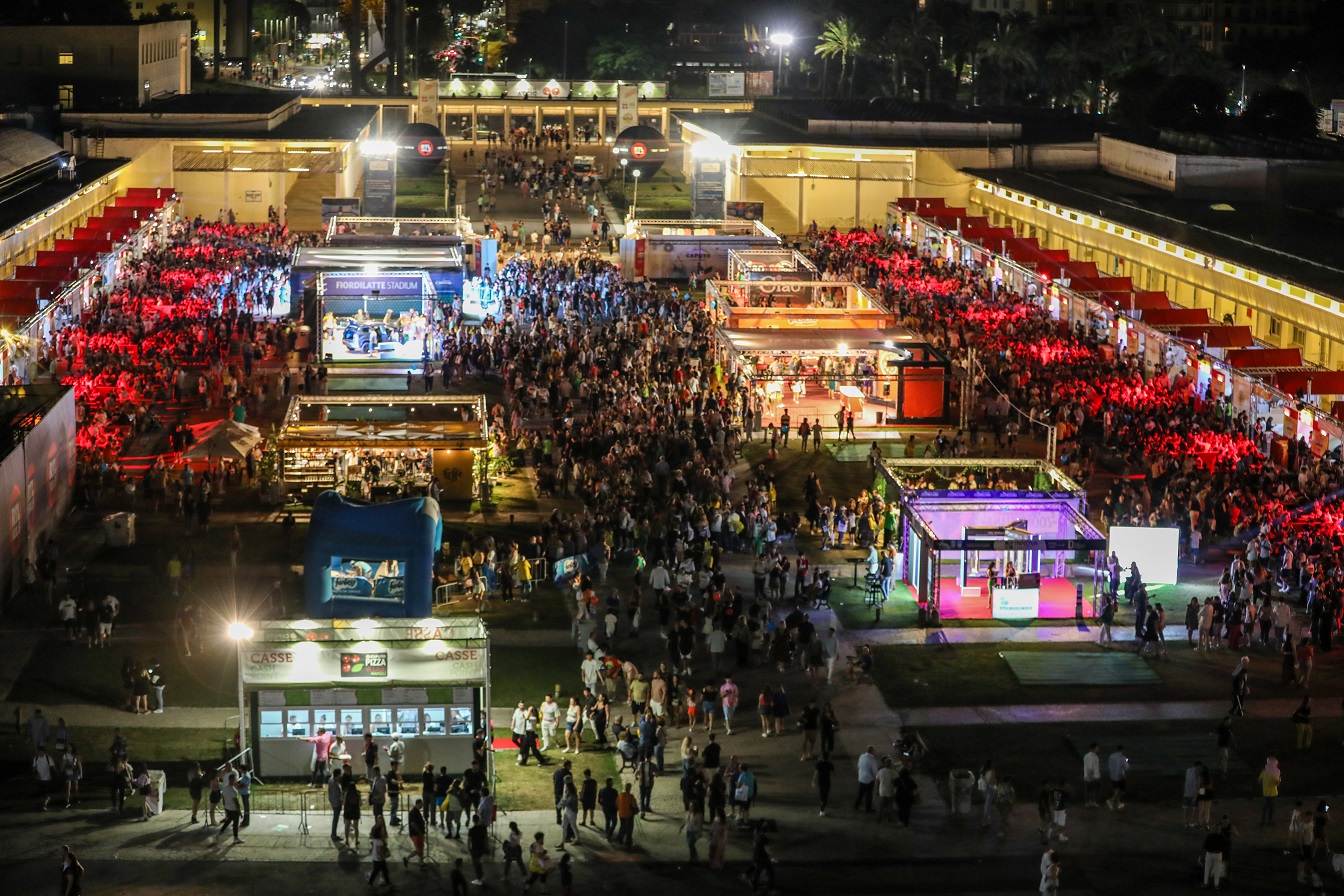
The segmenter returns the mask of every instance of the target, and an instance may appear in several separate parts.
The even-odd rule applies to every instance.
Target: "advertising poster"
[[[442,498],[446,500],[471,500],[473,496],[473,466],[475,458],[473,450],[468,449],[433,449],[433,474],[438,484]]]
[[[708,72],[707,94],[711,98],[733,98],[745,96],[746,79],[744,72]]]
[[[638,125],[638,86],[621,84],[618,88],[618,119],[616,133],[620,134],[628,128]]]
[[[764,212],[764,201],[730,201],[725,204],[725,217],[730,219],[753,220],[763,220]]]
[[[454,648],[445,646],[438,650],[428,649],[424,646],[392,647],[380,642],[371,641],[353,645],[325,644],[306,642],[282,646],[268,645],[258,646],[243,652],[243,680],[246,685],[308,685],[317,686],[372,679],[387,683],[414,684],[446,684],[481,681],[485,675],[485,650],[481,648]]]
[[[391,217],[395,215],[396,192],[396,164],[394,159],[386,158],[365,158],[365,165],[363,195],[363,207],[365,215],[373,217]]]
[[[745,79],[746,96],[751,97],[774,95],[774,78],[775,72],[771,70],[746,72]]]
[[[696,218],[715,220],[722,220],[724,213],[725,187],[726,181],[726,162],[718,158],[698,158],[694,160],[691,185],[692,195],[692,215]]]
[[[439,81],[434,79],[420,79],[417,85],[417,121],[438,125],[438,107]]]

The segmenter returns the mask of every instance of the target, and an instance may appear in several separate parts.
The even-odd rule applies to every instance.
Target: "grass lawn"
[[[582,688],[578,669],[583,656],[575,650],[565,647],[495,647],[491,654],[492,702],[496,707],[512,707],[520,700],[530,704],[539,703],[545,694],[554,694],[556,684],[560,685],[559,703],[567,707],[569,697],[580,695]]]
[[[224,744],[231,736],[233,729],[217,728],[180,728],[176,727],[127,729],[122,732],[127,736],[132,763],[147,762],[156,768],[165,763],[209,762],[220,756]],[[86,777],[100,783],[106,778],[107,751],[113,740],[114,733],[112,728],[80,726],[76,720],[69,720],[72,739],[85,763]],[[32,754],[27,740],[11,736],[0,739],[0,761],[22,763],[25,776],[31,776],[30,766]]]
[[[433,217],[442,217],[445,212],[444,176],[440,173],[422,177],[398,176],[397,181],[396,211],[398,215],[427,215]],[[461,186],[459,182],[459,201],[461,198]]]
[[[496,795],[498,804],[503,812],[551,809],[555,804],[552,776],[558,763],[567,758],[572,759],[576,786],[580,783],[584,770],[591,770],[600,787],[608,776],[615,777],[617,766],[615,752],[586,751],[576,756],[562,756],[558,746],[545,755],[551,764],[539,767],[534,761],[525,766],[516,766],[517,753],[511,750],[497,752],[495,757],[498,780]],[[510,732],[505,728],[496,728],[494,737],[509,738]]]
[[[1005,651],[1104,653],[1092,643],[952,644],[937,646],[875,646],[875,678],[888,705],[895,708],[1060,703],[1099,703],[1142,700],[1167,701],[1223,700],[1229,697],[1229,676],[1237,658],[1225,650],[1208,653],[1194,651],[1174,642],[1167,660],[1147,659],[1163,683],[1142,688],[1094,686],[1067,684],[1024,687],[1018,682],[999,653]],[[1301,695],[1299,688],[1279,684],[1277,664],[1264,650],[1253,652],[1252,685],[1255,698],[1293,698]],[[1318,662],[1312,684],[1317,693],[1336,693],[1340,676],[1335,668]]]
[[[8,697],[11,701],[41,705],[83,703],[117,707],[124,705],[120,668],[125,657],[133,656],[145,664],[156,658],[162,665],[166,684],[165,699],[169,706],[226,707],[234,704],[236,692],[236,658],[232,649],[211,650],[184,658],[165,637],[157,640],[114,640],[110,648],[91,650],[79,643],[71,644],[59,639],[42,639]]]
[[[690,212],[691,188],[682,174],[664,167],[651,178],[641,180],[638,186],[638,211],[665,213],[672,217],[688,216]],[[633,178],[622,179],[619,173],[606,182],[605,189],[613,206],[624,212],[635,199],[635,183]]]
[[[952,769],[964,768],[976,773],[987,759],[992,759],[1000,776],[1013,775],[1019,802],[1033,803],[1041,781],[1065,776],[1079,788],[1082,762],[1067,738],[1086,744],[1095,741],[1101,745],[1103,759],[1128,738],[1169,735],[1208,735],[1210,745],[1216,724],[1211,721],[1167,722],[1071,723],[1032,725],[988,725],[922,728],[920,732],[931,750],[925,769],[943,787]],[[1268,753],[1273,752],[1280,758],[1284,784],[1280,794],[1286,799],[1303,798],[1313,801],[1321,794],[1339,793],[1344,786],[1344,767],[1335,760],[1336,752],[1320,745],[1337,737],[1338,725],[1334,720],[1316,726],[1317,747],[1310,753],[1294,750],[1294,729],[1287,719],[1262,719],[1251,717],[1236,722],[1234,750],[1245,765],[1214,781],[1220,799],[1252,799],[1258,792],[1255,781]],[[1126,798],[1146,802],[1164,802],[1172,807],[1173,819],[1178,809],[1181,783],[1179,775],[1130,774]],[[1216,755],[1189,756],[1188,761],[1215,762]],[[1132,763],[1140,761],[1131,747],[1128,751]],[[1292,806],[1281,801],[1280,812]]]

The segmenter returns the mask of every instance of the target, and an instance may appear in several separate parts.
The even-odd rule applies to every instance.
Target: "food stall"
[[[447,502],[469,500],[478,495],[487,478],[491,444],[484,395],[394,394],[347,396],[297,396],[292,399],[277,438],[284,491],[311,495],[329,488],[362,500],[383,501],[423,495]]]
[[[489,636],[483,621],[474,616],[420,619],[286,620],[257,623],[250,639],[240,643],[242,680],[257,773],[268,776],[308,778],[315,758],[313,745],[303,740],[323,728],[343,738],[347,752],[357,757],[366,732],[383,748],[398,733],[406,747],[403,769],[408,776],[428,762],[460,770],[470,765],[472,737],[487,721],[490,691]]]
[[[716,332],[730,369],[744,372],[767,416],[781,416],[786,405],[795,426],[804,417],[819,416],[827,427],[833,424],[838,409],[854,412],[856,426],[949,422],[951,414],[952,364],[943,353],[906,331],[887,329],[841,329],[814,326],[809,320],[789,326],[762,328],[722,327]],[[789,324],[789,317],[778,316],[780,323]]]
[[[822,279],[816,268],[806,256],[793,249],[747,249],[730,251],[728,257],[727,279],[735,281],[763,280],[768,281],[794,280],[799,281],[818,281]]]

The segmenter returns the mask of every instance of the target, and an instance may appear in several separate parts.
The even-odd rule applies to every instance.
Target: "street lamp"
[[[638,186],[641,174],[640,168],[635,168],[632,175],[635,179],[635,183],[633,201],[630,208],[630,216],[632,220],[636,219],[636,213],[638,198]]]
[[[239,717],[238,726],[238,749],[240,757],[246,751],[245,726],[245,701],[243,671],[243,652],[245,642],[250,641],[256,632],[246,623],[241,621],[236,621],[229,624],[227,631],[230,638],[235,641],[237,656],[237,693]]]
[[[768,39],[772,43],[776,46],[777,56],[777,65],[776,88],[777,92],[781,89],[782,81],[782,60],[783,54],[786,48],[791,45],[794,39],[792,34],[786,33],[771,34]]]

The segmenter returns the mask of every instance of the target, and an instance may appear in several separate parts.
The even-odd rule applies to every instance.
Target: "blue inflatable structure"
[[[373,617],[426,618],[432,614],[434,557],[442,542],[442,521],[438,502],[431,498],[414,498],[377,505],[351,500],[333,491],[326,491],[314,502],[305,554],[305,604],[308,617],[353,619]]]

